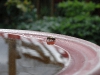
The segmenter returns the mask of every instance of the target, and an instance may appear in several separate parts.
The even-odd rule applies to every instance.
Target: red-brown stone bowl
[[[31,31],[23,30],[16,30],[4,29],[0,29],[0,75],[100,75],[100,48],[99,46],[87,41],[77,38],[74,37],[57,34],[42,32]],[[51,37],[48,42],[48,37]],[[53,39],[55,40],[51,41],[53,37]]]

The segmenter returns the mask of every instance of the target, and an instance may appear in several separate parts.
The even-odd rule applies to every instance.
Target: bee
[[[46,41],[48,45],[52,45],[55,44],[56,39],[53,37],[49,37],[51,36],[47,37]]]

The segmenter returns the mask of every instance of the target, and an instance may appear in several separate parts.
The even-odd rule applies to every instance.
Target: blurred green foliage
[[[92,2],[87,3],[83,1],[81,2],[80,2],[76,0],[72,1],[70,1],[62,2],[58,4],[59,7],[62,11],[63,12],[63,16],[64,16],[67,18],[65,19],[61,22],[59,26],[53,26],[51,29],[52,32],[56,32],[56,33],[68,35],[80,38],[96,43],[100,45],[100,30],[99,32],[100,28],[100,17],[97,15],[91,15],[91,14],[96,8],[100,8],[100,4],[96,4]]]
[[[96,16],[95,17],[91,18],[93,17],[89,18],[91,17],[87,17],[81,20],[80,19],[76,17],[67,19],[67,18],[63,21],[61,22],[59,26],[53,26],[51,29],[52,32],[56,32],[56,33],[68,35],[80,38],[90,41],[96,43],[100,45],[100,30],[99,32],[100,28],[100,17]]]
[[[26,22],[20,23],[20,26],[19,24],[18,29],[24,29],[25,31],[25,29],[29,30],[33,30],[47,32],[52,32],[51,28],[54,26],[60,26],[60,23],[65,19],[61,17],[48,17],[44,16],[43,19],[41,19],[31,23],[24,23]],[[56,32],[55,31],[55,33],[56,33]]]
[[[100,4],[96,4],[92,2],[86,3],[87,2],[71,1],[67,1],[65,2],[60,3],[58,4],[59,10],[60,8],[63,12],[63,15],[61,14],[62,17],[49,17],[45,17],[41,20],[39,20],[35,22],[28,24],[28,26],[26,25],[27,26],[23,28],[24,25],[19,26],[20,29],[28,29],[42,31],[57,33],[62,34],[68,35],[84,39],[98,44],[99,46],[100,44],[100,30],[99,32],[100,28],[100,17],[97,15],[91,15],[91,14],[96,8],[100,8],[99,5]],[[63,18],[64,15],[65,17],[64,16]]]
[[[12,5],[13,6],[19,9],[24,12],[31,11],[31,10],[33,7],[32,3],[30,2],[32,1],[26,0],[21,1],[23,0],[9,0],[4,4],[7,5],[8,11],[11,7],[12,9]]]
[[[17,28],[17,25],[21,22],[27,22],[25,23],[30,22],[31,22],[35,20],[36,16],[36,10],[32,8],[34,7],[31,1],[27,0],[6,0],[8,1],[4,0],[1,0],[0,7],[0,11],[1,9],[0,13],[1,17],[0,24],[0,28],[8,28],[12,29],[13,27],[13,29]]]
[[[94,9],[100,9],[100,4],[95,4],[94,2],[90,2],[88,3],[82,0],[82,1],[75,0],[73,1],[70,0],[59,3],[57,8],[58,10],[56,12],[56,17],[50,17],[44,16],[45,12],[47,16],[49,12],[47,11],[50,11],[50,8],[44,7],[42,5],[41,15],[45,17],[41,18],[43,19],[37,20],[36,10],[38,9],[33,8],[32,1],[24,0],[10,0],[6,2],[6,1],[4,2],[3,0],[1,1],[5,4],[4,8],[7,8],[1,12],[4,13],[2,17],[3,19],[1,24],[0,22],[0,28],[12,28],[28,30],[34,30],[39,31],[50,32],[62,34],[76,37],[84,39],[95,43],[99,45],[100,45],[100,27],[100,16],[99,18],[98,14],[94,14],[92,13],[96,10]],[[3,5],[1,4],[0,4],[1,7]],[[58,14],[60,15],[57,15]]]
[[[68,1],[59,3],[58,6],[60,9],[61,7],[61,12],[62,12],[64,16],[69,17],[82,16],[80,15],[85,16],[90,16],[91,15],[91,11],[92,13],[96,8],[100,8],[100,5],[98,4],[96,4],[92,2],[87,3],[83,1],[77,1],[79,0],[69,1],[71,0]]]

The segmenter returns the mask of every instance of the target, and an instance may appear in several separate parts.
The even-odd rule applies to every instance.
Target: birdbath
[[[87,41],[77,38],[74,37],[57,34],[42,32],[31,31],[23,30],[16,30],[4,29],[0,29],[0,75],[99,75],[100,73],[100,48],[99,46]]]

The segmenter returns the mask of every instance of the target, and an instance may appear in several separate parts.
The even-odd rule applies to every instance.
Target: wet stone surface
[[[55,75],[64,67],[68,60],[68,58],[64,57],[63,54],[68,55],[67,53],[64,53],[63,49],[62,49],[59,47],[55,45],[48,45],[45,40],[45,42],[42,40],[37,39],[33,38],[27,38],[23,37],[16,39],[16,36],[14,36],[14,39],[12,35],[10,35],[10,38],[4,37],[0,36],[0,75]]]

